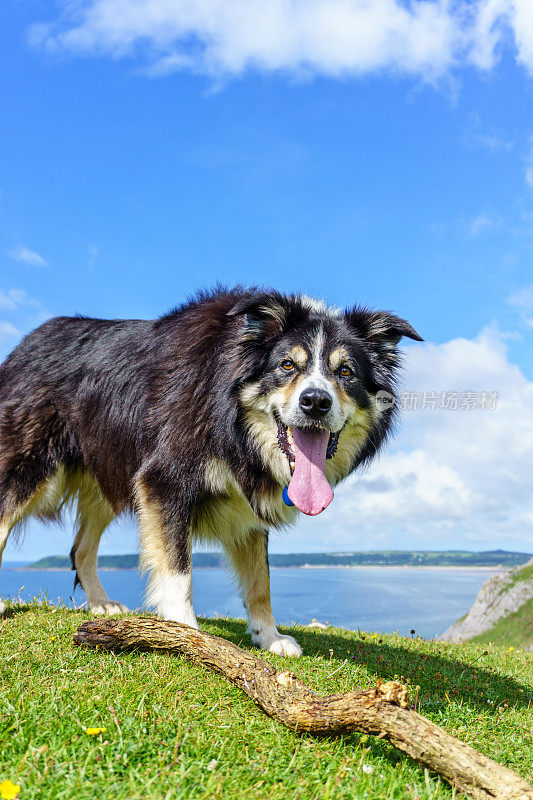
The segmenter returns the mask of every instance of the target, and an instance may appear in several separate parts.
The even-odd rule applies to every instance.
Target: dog
[[[303,295],[286,295],[269,289],[220,288],[202,293],[154,321],[93,319],[80,316],[52,318],[25,337],[0,367],[0,560],[10,532],[30,517],[60,521],[62,510],[75,505],[75,535],[71,556],[76,585],[81,583],[90,610],[95,614],[124,612],[126,607],[109,599],[97,575],[97,551],[102,533],[117,515],[133,511],[138,518],[141,568],[149,573],[147,599],[162,618],[198,627],[192,603],[191,544],[197,540],[221,543],[240,585],[253,643],[262,649],[295,657],[302,652],[294,638],[278,633],[271,608],[268,557],[268,531],[292,524],[300,512],[315,516],[331,503],[335,485],[374,456],[393,428],[395,379],[401,362],[397,346],[401,338],[422,339],[408,322],[390,313],[357,307],[342,312]],[[377,402],[380,393],[389,398],[389,404]]]

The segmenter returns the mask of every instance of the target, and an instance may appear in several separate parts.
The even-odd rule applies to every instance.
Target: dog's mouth
[[[333,493],[325,474],[325,462],[334,456],[338,445],[339,433],[333,433],[317,426],[302,428],[290,428],[283,423],[277,414],[274,414],[278,431],[277,437],[279,448],[287,457],[292,477],[287,490],[288,498],[299,510],[309,515],[315,515],[321,513],[333,499]]]
[[[278,445],[281,451],[287,456],[292,474],[295,462],[294,443],[293,429],[285,425],[276,413],[274,415],[277,425],[278,431],[277,435]],[[329,438],[327,446],[325,460],[332,459],[337,451],[340,431],[335,433],[329,431]],[[309,428],[304,430],[314,431],[324,433],[324,429],[318,428]]]

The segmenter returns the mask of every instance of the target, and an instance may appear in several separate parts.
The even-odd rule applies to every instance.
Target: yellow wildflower
[[[0,783],[0,797],[3,800],[14,800],[18,795],[20,791],[20,786],[8,779]]]
[[[106,727],[87,727],[85,731],[87,735],[94,736],[95,736],[106,731]]]

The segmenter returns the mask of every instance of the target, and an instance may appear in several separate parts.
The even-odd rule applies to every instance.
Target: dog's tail
[[[75,562],[75,558],[77,549],[75,543],[70,551],[71,569],[75,571],[75,575],[73,591],[75,591],[78,585],[83,588],[81,581],[78,574]]]

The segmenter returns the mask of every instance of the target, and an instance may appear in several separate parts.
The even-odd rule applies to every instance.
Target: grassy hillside
[[[533,650],[533,599],[530,599],[517,611],[498,621],[495,626],[488,631],[470,640],[475,642],[482,643],[492,642],[497,645],[508,646],[517,646],[527,649]]]
[[[494,576],[485,582],[469,612],[458,620],[446,631],[442,634],[442,638],[452,641],[465,640],[477,642],[481,644],[491,642],[498,645],[519,647],[528,650],[533,650],[533,560],[505,574]]]
[[[408,800],[451,800],[453,791],[381,740],[359,735],[320,739],[292,733],[262,714],[249,699],[221,678],[164,653],[115,654],[77,649],[71,643],[74,630],[89,614],[36,605],[9,606],[0,626],[0,781],[8,779],[21,786],[20,799],[77,800],[203,800],[222,798],[229,800]],[[376,679],[403,676],[412,687],[412,696],[421,712],[464,740],[528,778],[533,780],[533,660],[530,654],[514,649],[466,644],[459,645],[334,629],[288,628],[303,644],[305,656],[299,661],[270,656],[278,666],[289,667],[321,693],[347,691],[356,686],[374,686]],[[203,628],[247,647],[250,643],[242,620],[204,620]]]
[[[269,558],[271,567],[336,566],[462,566],[513,567],[524,563],[531,558],[530,554],[498,550],[481,552],[459,551],[368,551],[348,553],[316,553],[270,554]],[[98,564],[100,568],[133,569],[138,565],[138,554],[127,554],[123,555],[103,555],[98,557]],[[193,567],[223,567],[225,563],[224,555],[216,552],[199,552],[193,554]],[[30,569],[60,569],[71,568],[70,559],[63,556],[48,556],[32,564]]]
[[[513,587],[513,586],[522,581],[531,581],[533,578],[533,563],[532,563],[525,566],[515,570],[512,574],[512,579],[507,591]]]

